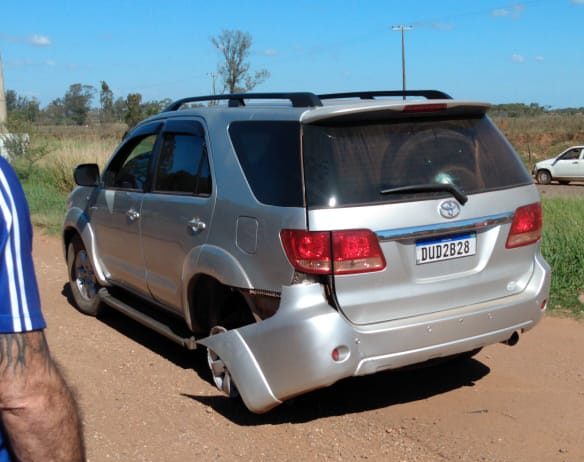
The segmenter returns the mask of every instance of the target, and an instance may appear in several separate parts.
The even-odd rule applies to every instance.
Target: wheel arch
[[[206,244],[192,250],[186,259],[183,269],[183,281],[185,281],[183,295],[184,316],[187,323],[193,331],[207,331],[209,317],[211,316],[210,307],[214,300],[226,297],[231,293],[241,295],[241,302],[245,304],[251,314],[251,308],[246,302],[240,290],[252,289],[252,283],[242,266],[233,255],[229,254],[226,250],[212,245]],[[203,303],[200,303],[201,297],[203,297]],[[208,301],[205,297],[209,297]]]
[[[68,246],[74,237],[78,236],[82,242],[89,256],[99,283],[103,285],[109,285],[107,278],[107,273],[101,264],[100,260],[97,255],[95,240],[95,235],[87,216],[83,210],[76,208],[72,208],[67,213],[65,218],[62,237],[63,241],[63,249],[65,260],[67,259]]]

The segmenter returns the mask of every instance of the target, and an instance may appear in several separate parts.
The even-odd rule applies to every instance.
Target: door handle
[[[188,227],[193,231],[191,232],[197,233],[206,229],[206,223],[196,216],[195,218],[194,218],[187,223]]]
[[[139,218],[140,217],[140,213],[133,208],[130,208],[126,213],[126,215],[130,221],[133,221]]]

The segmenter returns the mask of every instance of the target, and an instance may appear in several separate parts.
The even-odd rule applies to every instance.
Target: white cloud
[[[272,48],[269,48],[263,51],[263,55],[271,57],[277,55],[277,50]]]
[[[491,14],[495,17],[502,17],[507,16],[509,15],[509,11],[505,9],[495,9],[497,10],[493,10]]]
[[[490,14],[494,17],[510,17],[513,19],[519,19],[525,10],[525,5],[521,3],[517,3],[507,8],[502,8],[493,10]],[[584,0],[576,0],[579,1],[584,1]]]
[[[19,36],[15,36],[0,34],[0,40],[3,40],[14,43],[26,43],[35,46],[50,46],[51,42],[50,38],[46,36],[35,34],[28,37]]]
[[[571,0],[571,3],[577,5],[584,5],[584,0]]]
[[[29,43],[35,46],[49,46],[51,45],[51,41],[49,37],[35,34],[30,37],[27,41]]]
[[[46,65],[50,67],[55,67],[57,65],[56,61],[52,60],[51,61],[50,59],[45,61],[45,65]]]
[[[539,62],[545,61],[544,60],[545,58],[543,56],[539,55],[535,57],[535,60]]]
[[[432,28],[437,30],[444,31],[450,31],[454,29],[454,25],[450,23],[446,23],[434,22],[436,23],[432,23]]]
[[[514,63],[516,63],[520,64],[524,63],[525,59],[522,55],[518,54],[513,54],[511,58]]]

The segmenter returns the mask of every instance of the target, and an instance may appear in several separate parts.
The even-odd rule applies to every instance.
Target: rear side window
[[[211,178],[204,137],[191,134],[164,133],[161,148],[154,190],[160,192],[206,195],[211,194]]]
[[[487,117],[456,119],[427,119],[393,120],[380,124],[356,124],[339,126],[307,125],[303,127],[305,178],[308,206],[316,208],[369,203],[424,199],[440,193],[404,193],[388,195],[379,194],[382,190],[410,186],[446,183],[454,184],[466,194],[470,194],[528,184],[533,182],[521,161],[509,144]]]
[[[242,121],[231,123],[229,129],[230,136],[242,169],[254,195],[261,202],[268,205],[299,207],[303,206],[303,197],[300,154],[300,132],[299,123],[286,121]]]

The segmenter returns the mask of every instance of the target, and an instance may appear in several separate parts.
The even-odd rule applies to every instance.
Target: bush
[[[13,120],[7,124],[8,134],[1,135],[4,147],[8,154],[9,159],[20,179],[27,179],[31,174],[36,164],[42,159],[50,153],[49,144],[36,136],[36,128],[32,123],[22,120]]]

